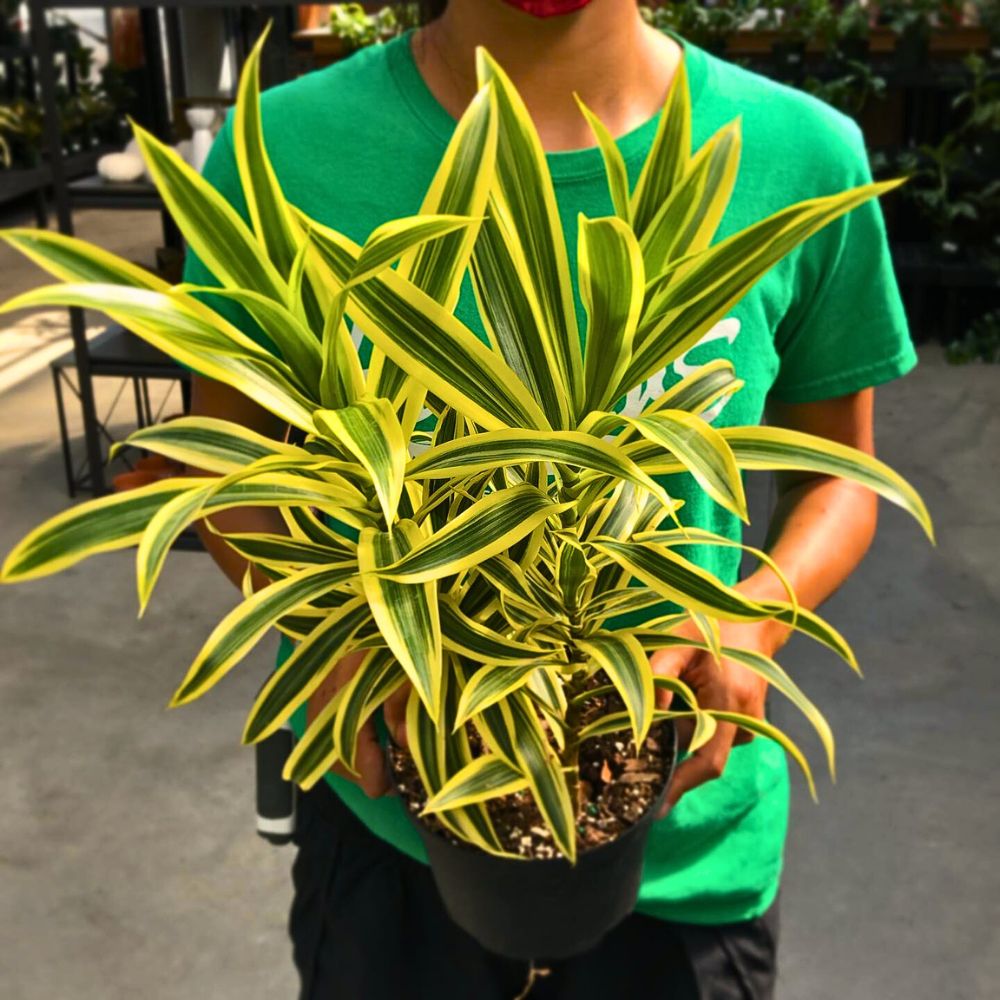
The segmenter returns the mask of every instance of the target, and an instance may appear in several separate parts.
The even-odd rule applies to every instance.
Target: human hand
[[[358,731],[355,761],[356,773],[350,771],[338,760],[332,768],[333,772],[358,784],[372,798],[386,794],[392,788],[387,767],[384,750],[379,743],[373,720],[369,718]],[[307,724],[311,724],[338,690],[348,683],[357,671],[368,651],[359,650],[342,658],[309,699],[307,705]],[[395,742],[402,746],[406,746],[405,711],[410,685],[406,684],[393,694],[383,707],[385,722]]]
[[[677,647],[656,651],[650,659],[654,674],[682,679],[694,692],[700,708],[727,711],[763,718],[768,683],[741,664],[724,659],[718,664],[710,652],[694,648]],[[731,723],[719,722],[712,738],[677,766],[659,817],[663,817],[686,792],[722,775],[734,744],[749,742],[754,736]],[[720,623],[721,645],[750,649],[771,656],[777,647],[772,622],[731,623]],[[702,636],[693,623],[688,623],[673,634],[699,640]],[[673,697],[672,692],[657,689],[657,708],[668,709]],[[681,735],[690,738],[690,729],[681,728]]]

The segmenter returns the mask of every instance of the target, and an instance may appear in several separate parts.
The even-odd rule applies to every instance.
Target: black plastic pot
[[[647,812],[616,841],[580,853],[574,866],[564,859],[524,860],[500,858],[464,844],[456,844],[426,827],[418,818],[407,811],[426,848],[436,884],[450,917],[488,950],[513,959],[546,961],[568,958],[590,949],[634,909],[640,884],[644,852],[649,832],[666,792],[677,756],[676,730],[671,722],[663,735],[673,743],[671,770],[661,794]]]

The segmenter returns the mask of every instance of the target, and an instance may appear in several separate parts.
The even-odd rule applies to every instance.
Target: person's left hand
[[[682,679],[692,690],[700,708],[736,712],[763,719],[767,682],[742,665],[726,659],[717,664],[711,653],[693,648],[676,647],[657,651],[649,657],[654,674]],[[748,742],[754,736],[731,723],[719,722],[712,738],[677,766],[665,801],[658,814],[661,819],[686,792],[722,775],[734,744]],[[720,627],[723,646],[747,648],[771,656],[776,648],[773,622],[734,623],[722,621]],[[689,623],[672,634],[700,640],[701,636],[696,627]],[[668,709],[673,697],[669,691],[657,689],[657,708]],[[690,739],[690,727],[681,726],[680,734]]]

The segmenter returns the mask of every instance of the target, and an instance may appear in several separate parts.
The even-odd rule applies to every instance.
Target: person
[[[264,93],[265,138],[284,194],[308,214],[361,242],[380,222],[416,212],[461,111],[475,92],[474,48],[485,44],[521,92],[547,152],[571,261],[575,258],[577,215],[612,214],[599,152],[572,95],[577,92],[616,136],[633,184],[653,139],[666,93],[683,59],[690,86],[695,149],[723,124],[742,118],[741,169],[719,235],[724,236],[796,201],[839,191],[870,180],[862,137],[853,123],[821,102],[732,65],[645,24],[634,0],[430,0],[420,28]],[[680,763],[668,795],[669,813],[653,825],[638,908],[592,952],[542,969],[491,955],[447,919],[418,841],[392,794],[374,726],[366,728],[359,747],[359,778],[333,773],[302,799],[290,929],[304,1000],[407,998],[652,997],[763,1000],[773,995],[776,972],[777,900],[790,799],[784,753],[768,739],[746,740],[722,724],[713,740]],[[905,373],[915,362],[877,204],[868,203],[815,236],[769,272],[700,343],[626,402],[636,410],[685,373],[714,358],[730,358],[746,387],[706,415],[718,426],[772,422],[873,451],[873,387]],[[807,607],[817,606],[849,577],[870,544],[876,524],[876,497],[853,484],[820,476],[781,475],[767,546]],[[664,651],[654,657],[655,670],[683,677],[704,705],[763,715],[767,690],[760,679],[731,662],[721,670],[695,652]],[[234,420],[275,437],[284,430],[269,413],[226,387],[194,378],[193,411]],[[228,123],[214,145],[204,173],[224,196],[243,209]],[[788,637],[779,625],[722,623],[724,642],[773,654]],[[693,490],[685,508],[688,522],[736,537],[740,526],[727,513]],[[281,530],[274,511],[233,511],[214,519],[223,530]],[[762,565],[736,584],[751,598],[784,598],[783,585]],[[227,575],[239,585],[246,567],[215,535],[202,536]],[[738,551],[716,550],[701,561],[728,582],[738,581]],[[309,702],[311,717],[357,665],[349,656]],[[482,330],[468,288],[456,308],[466,325]],[[192,256],[185,279],[208,284],[212,275]],[[400,727],[399,711],[385,713],[389,729]]]

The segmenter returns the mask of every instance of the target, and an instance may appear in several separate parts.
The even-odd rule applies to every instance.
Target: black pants
[[[450,920],[444,909],[428,869],[372,835],[323,782],[301,798],[293,877],[295,893],[290,919],[294,956],[302,981],[300,1000],[511,1000],[522,995],[531,974],[529,964],[492,955]],[[634,913],[616,928],[593,951],[538,972],[526,997],[536,1000],[769,1000],[773,997],[777,931],[777,907],[759,919],[713,927],[668,923]]]

